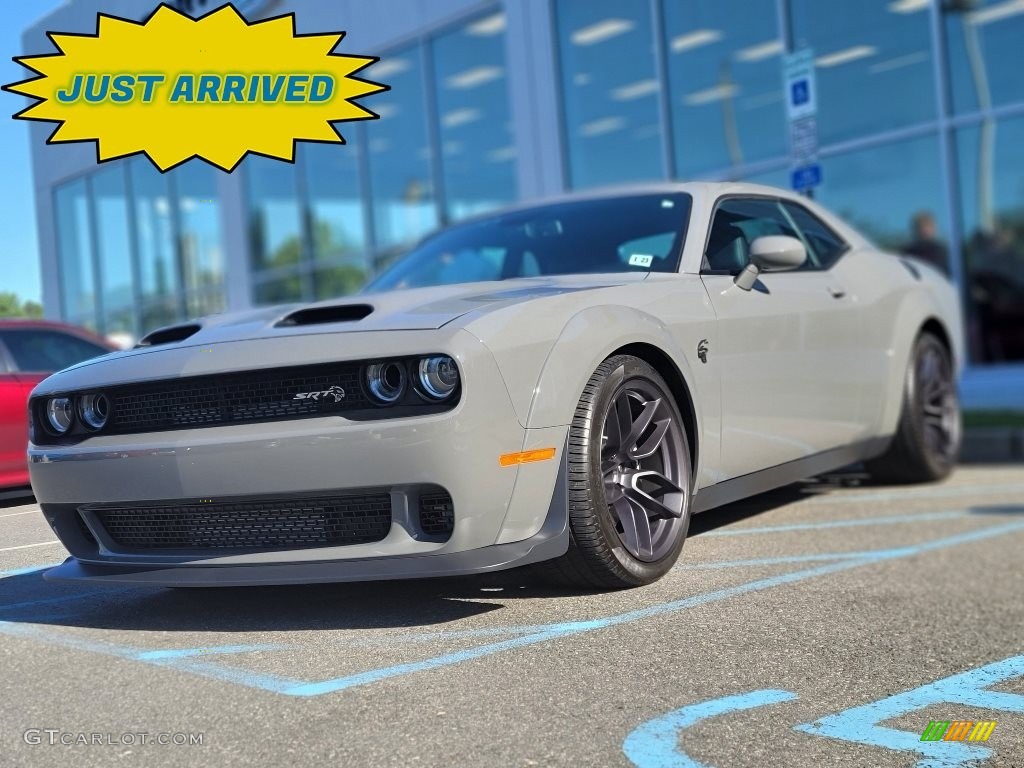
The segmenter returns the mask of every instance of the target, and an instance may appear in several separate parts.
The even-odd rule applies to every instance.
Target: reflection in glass
[[[938,221],[938,236],[943,239],[948,232],[945,211],[938,139],[934,134],[822,159],[823,184],[816,192],[816,198],[880,246],[895,251],[903,251],[914,238],[912,224],[915,214],[928,211]]]
[[[630,180],[659,179],[664,175],[655,55],[649,2],[624,3],[617,0],[592,0],[585,2],[558,0],[556,6],[565,124],[571,186],[578,188]]]
[[[302,278],[297,273],[287,277],[274,279],[257,283],[254,290],[254,299],[256,304],[271,304],[298,301],[302,299],[304,290]]]
[[[299,164],[305,174],[306,191],[309,197],[309,205],[313,260],[317,263],[335,265],[330,269],[314,273],[314,290],[317,297],[325,298],[353,293],[365,282],[369,269],[366,247],[363,208],[358,175],[358,149],[355,130],[350,127],[346,134],[347,144],[302,144],[299,150]],[[322,278],[328,276],[329,280],[322,283]]]
[[[250,156],[244,161],[249,193],[252,250],[252,265],[255,272],[300,264],[302,253],[300,209],[295,165],[268,158]]]
[[[816,54],[819,138],[822,144],[897,128],[935,118],[936,111],[929,23],[929,3],[925,0],[864,0],[842,3],[813,0],[790,0],[796,48],[810,46]]]
[[[119,163],[96,171],[91,178],[96,218],[98,255],[100,282],[102,287],[104,319],[103,329],[106,334],[117,333],[135,335],[135,311],[128,213],[128,203],[125,190],[126,170],[124,164]]]
[[[180,278],[176,262],[171,212],[171,201],[167,176],[159,172],[147,158],[138,157],[130,159],[128,165],[134,208],[141,302],[140,334],[181,319],[179,307]]]
[[[95,285],[92,260],[92,235],[90,225],[87,184],[83,178],[62,185],[56,189],[55,200],[57,227],[58,257],[61,281],[62,307],[62,316],[70,322],[97,329]]]
[[[1021,76],[1022,64],[1021,44],[1024,39],[1024,4],[1018,0],[977,0],[977,2],[946,2],[939,4],[944,10],[953,106],[956,112],[968,112],[987,109],[1014,101],[1024,100],[1024,80]]]
[[[193,317],[220,311],[224,308],[224,265],[221,241],[219,203],[216,186],[215,169],[198,161],[191,161],[173,170],[176,189],[180,227],[181,259],[186,295],[188,315]]]
[[[693,0],[664,3],[665,39],[675,143],[676,174],[683,178],[787,153],[781,57],[784,47],[777,26],[777,0]]]
[[[397,246],[412,241],[438,225],[430,165],[431,156],[429,147],[419,48],[412,48],[385,56],[372,68],[375,79],[390,84],[390,91],[375,98],[371,107],[381,117],[367,129],[370,178],[377,246]]]
[[[956,145],[959,161],[964,242],[966,292],[968,297],[967,334],[972,360],[982,363],[1024,361],[1024,185],[1020,169],[1024,167],[1024,118],[1003,120],[994,126],[996,139],[992,152],[987,151],[983,138],[987,127],[983,124],[958,131]]]
[[[474,213],[494,208],[515,198],[516,187],[515,170],[516,151],[511,130],[504,47],[505,14],[497,13],[470,23],[460,30],[436,39],[432,45],[442,161],[443,182],[446,210],[450,219],[458,219]]]

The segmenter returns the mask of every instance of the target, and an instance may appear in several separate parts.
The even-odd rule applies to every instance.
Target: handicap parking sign
[[[794,169],[791,173],[791,185],[794,190],[801,191],[820,185],[822,180],[822,170],[820,164],[811,164]]]
[[[808,80],[802,79],[792,83],[791,88],[791,98],[793,107],[798,107],[809,102],[810,96],[810,90]]]

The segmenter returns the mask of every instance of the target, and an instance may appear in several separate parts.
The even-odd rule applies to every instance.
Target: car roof
[[[29,318],[0,318],[0,330],[52,330],[70,334],[111,350],[116,350],[115,346],[102,337],[84,328],[57,321]]]

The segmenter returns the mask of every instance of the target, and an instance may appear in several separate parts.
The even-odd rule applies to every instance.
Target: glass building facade
[[[813,194],[885,248],[921,254],[942,266],[962,289],[971,369],[1024,366],[1024,82],[1024,3],[1014,0],[508,0],[502,4],[444,0],[410,31],[367,51],[382,57],[367,73],[391,88],[364,101],[381,119],[340,126],[346,145],[300,145],[294,164],[250,156],[230,178],[196,160],[162,175],[141,158],[108,164],[52,181],[53,260],[59,270],[59,302],[47,301],[48,313],[103,331],[136,335],[187,316],[270,303],[322,299],[349,294],[422,235],[449,222],[526,197],[609,184],[666,179],[734,179],[788,186],[791,163],[783,83],[784,54],[811,48],[817,72],[819,154],[824,180]],[[344,7],[294,1],[274,5],[321,31],[346,24]],[[411,2],[379,2],[381,23]]]

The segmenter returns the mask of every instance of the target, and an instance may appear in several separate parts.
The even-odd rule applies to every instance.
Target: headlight
[[[418,369],[419,387],[422,393],[428,398],[439,401],[447,398],[453,393],[459,382],[459,372],[454,360],[450,356],[442,355],[424,358],[419,361]]]
[[[47,419],[51,428],[58,434],[64,434],[69,430],[73,422],[74,411],[71,399],[67,397],[55,397],[49,399],[46,404],[46,411]]]
[[[106,425],[110,411],[109,401],[106,395],[99,392],[83,395],[79,401],[79,414],[82,420],[89,429],[100,431]]]
[[[382,362],[368,365],[366,374],[367,386],[372,396],[381,403],[390,404],[399,400],[404,393],[406,385],[406,374],[403,366],[395,362]]]

